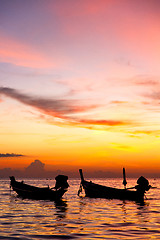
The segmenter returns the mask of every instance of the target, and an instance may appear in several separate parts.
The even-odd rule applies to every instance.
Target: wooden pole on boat
[[[126,182],[126,177],[125,168],[123,168],[123,184],[125,189],[126,189],[127,181]]]
[[[79,169],[80,177],[81,177],[81,181],[84,181],[83,172],[82,174],[82,169]]]

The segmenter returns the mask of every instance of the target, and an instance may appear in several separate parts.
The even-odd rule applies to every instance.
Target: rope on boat
[[[145,192],[144,195],[144,199],[147,200],[148,200],[148,198]]]
[[[83,188],[82,183],[80,183],[80,187],[78,191],[78,196],[80,196],[80,192],[81,193]]]

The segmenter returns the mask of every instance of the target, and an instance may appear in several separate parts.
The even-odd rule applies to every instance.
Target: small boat
[[[56,182],[55,187],[51,188],[49,186],[47,187],[37,187],[30,185],[26,184],[22,181],[20,182],[15,180],[15,177],[13,176],[10,177],[10,187],[12,187],[13,191],[15,191],[18,195],[19,197],[31,199],[40,200],[47,200],[56,201],[61,199],[64,194],[67,190],[69,186],[68,181],[67,183],[68,177],[64,175],[59,175],[55,178]]]
[[[134,187],[130,188],[126,188],[126,184],[127,184],[125,173],[125,169],[123,169],[123,183],[125,188],[124,189],[120,189],[116,188],[108,187],[102,185],[96,184],[91,181],[86,181],[83,176],[82,169],[79,169],[81,180],[80,190],[78,191],[78,195],[79,195],[83,188],[85,192],[85,196],[87,197],[94,198],[98,198],[115,199],[126,200],[130,200],[138,202],[143,202],[144,200],[144,196],[145,192],[149,190],[151,187],[149,184],[148,180],[142,176],[137,180],[137,185]],[[135,189],[137,190],[130,190],[132,189],[136,188]]]

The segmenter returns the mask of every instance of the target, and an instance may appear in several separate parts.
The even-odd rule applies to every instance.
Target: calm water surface
[[[150,184],[158,188],[152,189],[147,193],[147,198],[143,207],[134,202],[117,200],[95,199],[84,198],[82,192],[82,197],[77,197],[77,192],[79,188],[80,180],[69,180],[70,187],[60,203],[56,203],[49,201],[24,200],[17,198],[15,193],[12,191],[10,196],[9,183],[9,179],[4,180],[0,180],[0,239],[20,239],[24,240],[61,239],[126,239],[124,240],[135,239],[160,239],[160,179],[149,179]],[[122,179],[92,179],[92,181],[102,184],[115,187],[122,187]],[[36,180],[26,179],[24,182],[38,186],[54,186],[54,180]],[[136,179],[128,179],[128,187],[136,185]]]

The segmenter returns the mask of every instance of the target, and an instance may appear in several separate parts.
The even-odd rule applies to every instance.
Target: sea
[[[160,239],[160,179],[148,179],[150,183],[154,188],[150,189],[146,194],[144,205],[132,201],[110,200],[97,198],[97,199],[86,198],[83,191],[79,197],[77,194],[80,184],[80,179],[71,179],[68,181],[70,186],[60,202],[56,203],[52,201],[36,200],[22,199],[17,197],[16,193],[10,190],[10,183],[9,179],[0,179],[0,239],[21,240],[66,239],[88,240],[107,239],[124,239],[122,240],[139,239],[143,240],[152,239]],[[114,187],[123,188],[122,179],[117,178],[111,179],[87,179],[96,183]],[[47,186],[54,187],[55,181],[51,179],[23,179],[25,183],[31,184],[37,186]],[[136,179],[128,179],[127,187],[131,187],[136,185]]]

